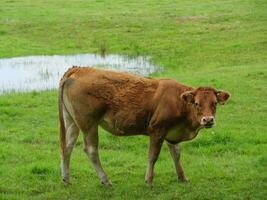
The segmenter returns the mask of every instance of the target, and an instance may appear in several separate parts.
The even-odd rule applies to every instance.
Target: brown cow
[[[146,183],[151,186],[153,178],[153,168],[160,152],[163,141],[166,140],[175,165],[176,172],[179,180],[183,181],[187,180],[184,174],[180,161],[180,150],[178,145],[180,142],[190,140],[196,137],[201,128],[211,128],[215,123],[215,115],[217,103],[222,104],[230,97],[230,93],[209,87],[202,87],[194,88],[190,86],[183,85],[171,79],[165,79],[147,78],[123,72],[119,72],[108,70],[103,70],[87,67],[73,67],[66,72],[60,81],[59,92],[60,137],[62,154],[61,158],[62,176],[64,182],[69,184],[69,166],[71,153],[78,136],[80,129],[83,133],[84,137],[84,149],[91,161],[102,183],[106,185],[112,185],[101,165],[98,153],[98,127],[99,125],[112,134],[118,136],[141,135],[148,135],[150,139],[148,163],[145,179]]]

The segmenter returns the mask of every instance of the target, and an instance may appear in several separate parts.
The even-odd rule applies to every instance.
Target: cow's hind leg
[[[96,171],[100,179],[102,184],[109,186],[111,186],[112,185],[102,167],[101,164],[99,157],[98,148],[98,126],[96,125],[91,127],[86,131],[82,131],[84,132],[84,141],[85,151],[92,163],[92,164]]]
[[[64,112],[64,120],[66,128],[66,148],[63,153],[61,157],[61,166],[62,178],[65,184],[68,184],[69,182],[69,171],[70,159],[73,148],[75,143],[76,143],[79,133],[79,129],[69,114],[65,111]]]
[[[182,166],[180,162],[180,150],[181,152],[179,144],[174,145],[169,143],[167,143],[173,160],[177,176],[179,180],[183,182],[187,182],[188,180],[184,174],[184,172]]]

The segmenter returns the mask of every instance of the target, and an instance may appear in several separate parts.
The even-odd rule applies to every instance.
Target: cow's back
[[[106,129],[114,134],[118,135],[141,134],[146,131],[147,126],[149,122],[153,99],[154,96],[158,87],[158,80],[144,77],[124,72],[118,72],[110,70],[104,70],[86,67],[87,68],[79,67],[72,69],[73,73],[69,73],[65,86],[67,97],[71,103],[73,108],[73,114],[75,117],[83,120],[89,117],[96,121]]]

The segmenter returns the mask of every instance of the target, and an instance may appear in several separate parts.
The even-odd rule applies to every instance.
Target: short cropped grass
[[[208,85],[227,90],[232,94],[231,100],[225,105],[218,108],[217,115],[217,127],[207,130],[202,130],[196,139],[182,144],[182,161],[186,175],[191,181],[186,184],[179,183],[176,179],[172,161],[165,144],[155,168],[154,188],[150,189],[145,186],[144,179],[146,166],[148,138],[144,136],[130,137],[115,137],[100,129],[100,154],[103,166],[113,182],[113,188],[106,188],[101,185],[95,172],[83,151],[82,132],[75,147],[71,161],[71,185],[65,188],[61,182],[59,165],[60,161],[58,140],[57,91],[52,91],[4,94],[0,96],[0,199],[153,199],[266,199],[267,193],[267,101],[267,3],[263,0],[232,0],[176,1],[164,0],[124,1],[120,0],[72,1],[33,1],[27,0],[15,1],[5,0],[0,3],[0,57],[42,54],[97,53],[116,53],[132,55],[150,55],[154,62],[164,67],[164,71],[151,75],[155,77],[168,77],[193,86]]]

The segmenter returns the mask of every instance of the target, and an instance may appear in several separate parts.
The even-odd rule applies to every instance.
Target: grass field
[[[179,183],[176,178],[171,158],[165,144],[155,168],[156,174],[152,190],[146,187],[144,180],[146,166],[148,138],[143,136],[121,138],[115,137],[101,130],[100,135],[100,154],[103,165],[113,183],[113,188],[106,188],[101,185],[96,174],[83,151],[82,137],[80,137],[72,155],[71,166],[72,185],[65,188],[60,179],[57,110],[57,95],[56,91],[5,94],[0,97],[0,199],[155,199],[266,199],[267,193],[267,60],[267,2],[263,0],[197,0],[193,1],[179,0],[154,0],[132,1],[112,0],[81,1],[3,0],[0,4],[0,57],[42,54],[63,54],[89,52],[98,53],[104,50],[108,52],[132,55],[149,55],[158,64],[164,67],[165,71],[152,75],[156,77],[169,77],[193,86],[208,85],[231,91],[232,97],[227,104],[218,108],[216,128],[201,131],[196,139],[182,144],[182,161],[186,175],[190,180],[188,184]]]

